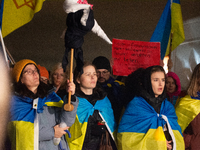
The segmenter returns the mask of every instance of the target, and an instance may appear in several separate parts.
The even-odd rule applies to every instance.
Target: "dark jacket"
[[[103,134],[104,134],[107,129],[105,125],[101,124],[102,120],[103,121],[99,114],[99,111],[97,110],[95,110],[93,114],[88,118],[88,123],[85,137],[83,145],[82,150],[98,150],[102,135]],[[76,95],[77,97],[81,97],[86,99],[94,106],[96,102],[101,100],[105,98],[106,97],[106,93],[102,91],[100,92],[96,92],[91,95],[85,95],[82,91],[78,90],[77,89]],[[110,137],[113,148],[113,149],[117,149],[114,142],[111,137]]]
[[[199,129],[200,121],[200,114],[198,114],[188,126],[185,130],[183,134],[185,145],[185,149],[188,150],[199,150],[200,148],[200,142],[199,144],[200,138],[200,127]]]
[[[109,99],[111,103],[113,110],[116,123],[118,123],[120,118],[121,112],[124,105],[124,102],[122,100],[122,88],[124,85],[124,83],[120,81],[113,79],[115,78],[110,77],[109,80],[102,84],[100,84],[104,90],[107,94],[107,96]]]

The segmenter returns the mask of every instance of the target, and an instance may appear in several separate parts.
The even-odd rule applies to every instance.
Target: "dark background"
[[[4,38],[5,45],[13,57],[15,61],[27,58],[33,60],[37,63],[44,66],[49,70],[51,69],[52,65],[62,60],[65,48],[63,39],[60,37],[63,31],[66,27],[65,22],[67,15],[63,9],[63,4],[64,0],[46,0],[43,4],[42,10],[35,14],[33,19],[30,22],[16,30]],[[94,5],[93,7],[95,19],[111,40],[114,38],[130,40],[149,41],[167,2],[167,0],[89,0],[88,2]],[[111,59],[112,51],[112,46],[108,44],[94,33],[90,32],[85,37],[85,41],[83,45],[84,55],[84,60],[91,61],[96,57],[100,55],[106,56],[107,58]],[[200,16],[200,0],[181,0],[181,3],[183,22]]]

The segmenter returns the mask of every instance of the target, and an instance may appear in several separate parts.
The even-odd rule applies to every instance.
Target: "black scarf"
[[[106,95],[106,94],[99,86],[98,84],[93,90],[93,94],[89,95],[87,95],[80,90],[80,88],[79,86],[76,90],[76,94],[75,92],[76,96],[81,97],[86,99],[94,106],[97,101],[100,100],[104,99]]]
[[[153,67],[154,66],[150,67],[144,70],[142,77],[141,86],[139,86],[139,91],[138,96],[140,96],[144,98],[155,110],[157,113],[161,113],[160,112],[161,105],[165,98],[166,98],[166,95],[165,88],[162,94],[157,97],[156,98],[152,88],[151,79],[151,71]]]

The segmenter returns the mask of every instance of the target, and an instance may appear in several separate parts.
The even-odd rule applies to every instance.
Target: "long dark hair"
[[[165,89],[164,89],[162,94],[157,97],[159,98],[155,98],[155,95],[152,88],[151,79],[151,75],[156,72],[162,72],[165,74],[163,67],[159,66],[152,66],[145,69],[141,68],[138,69],[129,75],[126,80],[125,85],[124,95],[126,100],[126,104],[128,104],[135,96],[139,96],[144,98],[148,103],[154,107],[154,109],[158,111],[159,113],[159,107],[161,106],[154,106],[153,102],[154,103],[156,99],[160,101],[160,104],[166,97]]]
[[[126,105],[137,95],[138,95],[140,88],[138,87],[140,87],[142,83],[142,79],[143,73],[145,69],[141,68],[138,69],[130,74],[128,76],[125,81],[125,86],[123,88],[123,92],[122,92],[124,96],[125,100],[125,105]]]
[[[52,88],[48,85],[47,85],[44,83],[40,81],[40,85],[39,83],[37,90],[37,93],[35,94],[31,91],[28,89],[26,85],[22,84],[21,80],[22,76],[22,73],[25,67],[30,64],[30,63],[28,64],[24,67],[22,71],[18,82],[14,82],[13,84],[14,90],[18,95],[28,97],[33,99],[38,97],[43,98],[48,95],[48,91]],[[39,74],[39,78],[40,77],[39,68],[38,70],[37,66],[34,67],[36,67]]]

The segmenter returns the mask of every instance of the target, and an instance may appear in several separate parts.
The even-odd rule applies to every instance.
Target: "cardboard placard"
[[[113,42],[112,46],[113,70],[113,75],[123,76],[127,76],[139,68],[147,68],[147,67],[160,64],[160,43],[158,42],[151,42],[137,41],[129,40],[113,39],[112,44]]]

